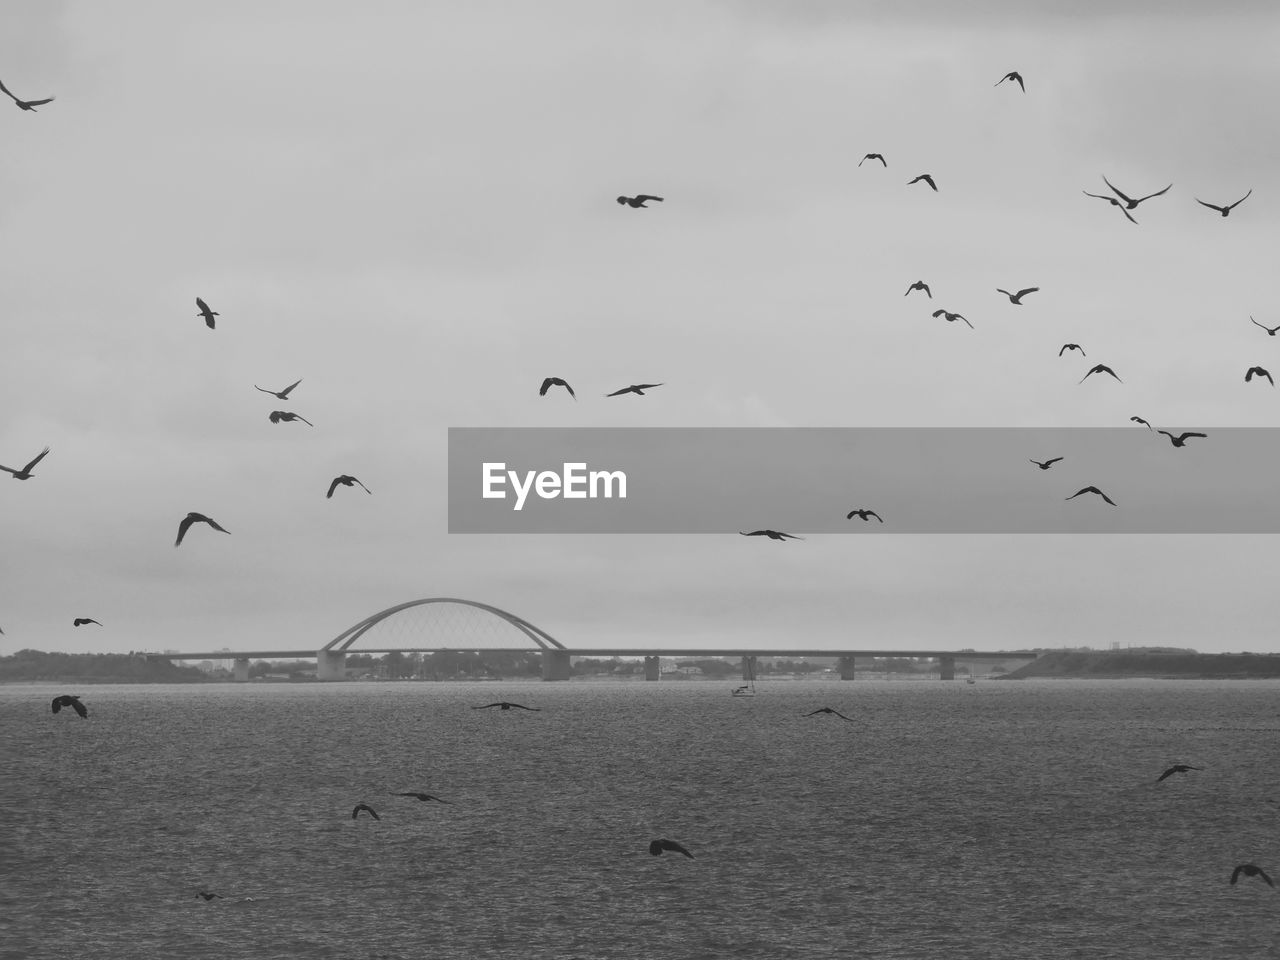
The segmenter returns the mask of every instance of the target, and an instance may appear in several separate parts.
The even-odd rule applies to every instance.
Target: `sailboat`
[[[754,697],[756,694],[754,683],[754,663],[748,673],[748,683],[734,688],[730,694],[734,697]]]

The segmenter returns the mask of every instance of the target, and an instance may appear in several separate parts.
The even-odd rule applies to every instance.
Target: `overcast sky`
[[[445,443],[449,426],[1124,426],[1133,414],[1180,431],[1236,426],[1277,426],[1280,391],[1242,376],[1254,364],[1280,372],[1280,342],[1249,322],[1280,324],[1272,287],[1279,213],[1274,189],[1280,17],[1273,4],[1112,3],[1092,14],[1059,3],[719,2],[219,2],[11,0],[5,5],[0,80],[22,99],[58,98],[32,113],[0,102],[0,307],[0,463],[17,468],[51,445],[30,481],[0,480],[0,650],[314,649],[378,609],[417,597],[456,596],[491,603],[525,617],[570,647],[638,644],[1010,647],[1160,643],[1214,650],[1280,651],[1273,538],[1262,536],[816,536],[787,544],[735,536],[448,535]],[[1100,199],[1103,174],[1132,197],[1173,188],[1133,211],[1138,226]],[[175,550],[176,524],[190,510],[216,518],[231,536],[198,525]],[[569,379],[579,398],[536,393],[545,375]],[[789,516],[742,516],[742,527],[788,529]],[[603,397],[626,384],[662,381],[648,396]],[[1226,220],[1193,199],[1227,203],[1254,191]],[[613,198],[643,192],[667,198],[634,211]],[[221,313],[212,332],[195,314],[198,295]],[[329,480],[345,472],[371,489],[341,488],[327,501]],[[302,379],[287,403],[255,390]],[[295,411],[316,425],[267,422],[275,409]],[[929,316],[938,307],[965,314],[976,329]],[[1019,307],[994,291],[1039,286]],[[1124,380],[1081,376],[1096,361]],[[850,506],[877,507],[864,491],[850,490]],[[1018,69],[1028,89],[995,82]],[[935,296],[902,293],[923,278]],[[930,172],[940,191],[906,181]]]

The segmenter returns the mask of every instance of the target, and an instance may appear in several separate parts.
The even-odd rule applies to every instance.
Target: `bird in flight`
[[[1252,191],[1250,187],[1249,192],[1238,200],[1231,204],[1224,207],[1202,201],[1196,198],[1198,203],[1205,206],[1220,212],[1223,217],[1227,217],[1232,209],[1237,206],[1250,196]]]
[[[430,794],[419,792],[400,792],[391,795],[417,798],[420,801],[434,801],[448,804],[450,802]]]
[[[1092,493],[1098,495],[1106,502],[1112,505],[1117,505],[1105,493],[1095,486],[1091,485],[1081,489],[1069,497],[1063,499],[1069,500],[1086,493]]]
[[[1253,864],[1240,864],[1235,867],[1231,876],[1230,882],[1232,885],[1236,884],[1238,877],[1242,874],[1249,877],[1255,876],[1259,876],[1270,886],[1274,887],[1274,884],[1269,876],[1259,867]]]
[[[1162,195],[1170,189],[1172,184],[1157,192],[1138,199],[1130,198],[1109,182],[1104,174],[1103,178],[1108,187],[1125,203],[1125,207],[1130,210],[1134,209],[1141,203],[1154,197]]]
[[[1016,81],[1025,94],[1025,86],[1023,78],[1019,72],[1015,71],[1011,71],[999,80],[994,86],[998,86],[999,85],[1007,80]]]
[[[229,533],[214,520],[202,514],[195,512],[189,512],[185,518],[180,522],[175,547],[179,546],[188,530],[195,522],[202,522],[206,523],[216,530],[225,533]]]
[[[863,521],[868,522],[871,517],[875,517],[879,522],[883,523],[882,518],[875,511],[867,509],[855,509],[848,513],[846,519],[851,519],[856,516],[860,517]]]
[[[974,328],[971,322],[961,315],[957,313],[953,313],[940,309],[933,312],[932,316],[936,318],[941,316],[948,322],[953,322],[960,320],[966,323],[972,330]]]
[[[1203,770],[1204,768],[1197,767],[1185,764],[1175,764],[1163,772],[1158,778],[1156,782],[1160,782],[1174,774],[1187,772],[1191,770]]]
[[[499,707],[503,712],[511,709],[516,708],[533,712],[540,712],[540,708],[532,708],[512,702],[501,701],[481,706],[473,706],[472,709],[486,709],[494,707]]]
[[[684,846],[677,842],[663,838],[652,840],[649,845],[649,851],[652,856],[660,856],[664,851],[668,851],[680,853],[689,858],[693,859],[694,857]]]
[[[1149,430],[1153,429],[1152,425],[1145,419],[1137,416],[1130,416],[1130,421],[1146,426]]]
[[[1042,462],[1032,459],[1028,460],[1037,466],[1042,470],[1049,470],[1053,464],[1064,459],[1064,458],[1060,456]]]
[[[220,316],[220,313],[211,310],[205,301],[197,296],[196,303],[199,308],[198,316],[202,317],[205,321],[209,329],[215,329],[215,324],[214,317]]]
[[[1068,343],[1063,345],[1059,353],[1060,358],[1066,350],[1070,350],[1079,351],[1083,357],[1086,357],[1087,355],[1081,346],[1075,343]]]
[[[349,487],[355,484],[359,484],[369,495],[371,492],[363,483],[353,476],[347,475],[342,475],[333,479],[326,495],[326,498],[332,498],[334,492],[337,486],[341,485]]]
[[[1267,327],[1257,321],[1251,316],[1250,317],[1252,322],[1263,329],[1271,336],[1276,336],[1278,330],[1280,332],[1280,325],[1273,327]]]
[[[804,715],[805,718],[819,714],[832,714],[850,722],[856,722],[832,708],[828,707],[822,707]]]
[[[19,470],[15,470],[11,468],[0,465],[0,469],[10,473],[14,479],[23,480],[29,479],[33,475],[31,471],[50,451],[50,447],[46,447],[40,454]]]
[[[878,153],[867,153],[858,164],[859,168],[865,160],[879,160],[882,164],[882,166],[887,167],[887,164],[882,154]]]
[[[102,624],[94,618],[75,618],[73,621],[73,626],[76,627],[92,623],[101,626]]]
[[[931,300],[932,298],[931,290],[928,284],[921,280],[919,280],[911,284],[910,284],[904,296],[908,295],[914,290],[923,290]]]
[[[359,814],[363,811],[368,813],[376,820],[380,820],[380,817],[374,809],[365,803],[359,803],[353,808],[351,816],[353,820],[357,819]]]
[[[1021,305],[1021,300],[1024,296],[1033,292],[1037,292],[1040,288],[1037,287],[1025,288],[1013,293],[997,287],[997,291],[1009,297],[1011,303],[1015,305]]]
[[[86,707],[81,703],[78,695],[61,695],[52,699],[52,713],[57,714],[64,707],[71,707],[82,718],[87,718],[88,712]]]
[[[547,377],[543,381],[539,391],[539,396],[545,396],[552,386],[560,386],[564,387],[572,398],[576,399],[576,395],[573,389],[569,383],[563,379],[558,377]]]
[[[1274,386],[1274,381],[1270,373],[1264,368],[1257,366],[1253,366],[1248,369],[1245,376],[1245,383],[1249,382],[1255,374],[1260,377],[1265,377]]]
[[[207,902],[213,899],[223,899],[221,895],[214,893],[201,890],[197,892],[196,896],[202,898]]]
[[[634,197],[619,196],[616,202],[621,205],[627,205],[633,208],[647,208],[646,203],[650,200],[659,202],[663,202],[663,198],[657,196],[640,194]]]
[[[804,538],[786,533],[767,529],[751,531],[750,533],[739,531],[740,535],[751,537],[752,536],[765,536],[773,540],[781,541],[785,539],[792,539],[803,540]]]
[[[1195,432],[1185,432],[1176,437],[1168,431],[1161,430],[1157,432],[1165,435],[1169,437],[1174,447],[1181,447],[1185,446],[1186,440],[1193,437],[1206,438],[1206,434]]]
[[[0,90],[14,100],[17,106],[22,110],[35,112],[34,107],[43,105],[53,101],[54,97],[33,101],[24,101],[18,98],[14,95],[0,82]]]
[[[920,181],[925,181],[935,192],[939,191],[931,175],[926,173],[919,175],[910,181],[908,181],[908,185],[912,185]]]
[[[1083,383],[1089,376],[1095,373],[1105,373],[1109,374],[1119,382],[1123,382],[1110,367],[1103,364],[1097,364],[1089,370],[1079,383]]]
[[[655,384],[634,384],[605,395],[609,397],[617,396],[629,393],[633,393],[643,396],[645,391],[665,384],[661,383]]]
[[[315,425],[299,415],[291,412],[279,411],[274,411],[269,414],[269,420],[273,423],[299,421],[303,422],[311,426]]]
[[[1087,196],[1106,200],[1107,202],[1116,207],[1122,212],[1131,223],[1137,223],[1124,206],[1121,201],[1113,197],[1089,193],[1088,191],[1081,191]]]
[[[301,383],[301,378],[280,391],[274,391],[255,385],[255,389],[268,393],[282,400],[287,400],[290,393],[297,386]]]

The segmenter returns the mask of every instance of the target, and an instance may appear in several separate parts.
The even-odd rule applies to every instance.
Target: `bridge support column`
[[[949,657],[945,656],[939,658],[940,668],[940,679],[945,680],[955,680],[955,657]]]
[[[317,654],[317,681],[338,681],[346,679],[345,656],[345,651],[320,650]]]
[[[248,682],[250,678],[249,675],[250,661],[246,658],[242,658],[233,660],[233,678],[235,682]]]
[[[568,651],[558,650],[545,650],[541,653],[542,669],[542,680],[547,681],[566,681],[570,679],[571,669],[571,655]]]
[[[646,656],[644,659],[644,679],[647,681],[659,681],[661,671],[660,662],[660,658],[656,656]]]
[[[851,681],[855,679],[855,657],[851,656],[844,656],[839,658],[838,664],[840,680]]]
[[[756,678],[756,656],[742,656],[742,679],[746,681],[754,681]]]

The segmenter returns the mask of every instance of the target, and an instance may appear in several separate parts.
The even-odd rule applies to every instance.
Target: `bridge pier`
[[[647,681],[659,681],[661,672],[660,661],[660,657],[654,656],[646,656],[644,659],[644,679]]]
[[[345,651],[319,650],[317,654],[317,681],[338,681],[346,679],[345,659],[346,655]]]
[[[752,682],[756,679],[756,662],[757,658],[754,656],[743,656],[741,661],[742,667],[742,680]]]
[[[841,656],[838,663],[840,679],[846,681],[853,681],[855,678],[855,657],[851,656]]]
[[[940,671],[940,680],[955,680],[955,666],[956,658],[953,656],[944,656],[939,657]]]
[[[248,682],[250,678],[249,675],[250,661],[246,658],[241,658],[233,660],[233,678],[235,682]]]
[[[570,679],[571,669],[571,656],[568,651],[547,649],[542,651],[541,655],[542,667],[542,680],[547,681],[566,681]]]

